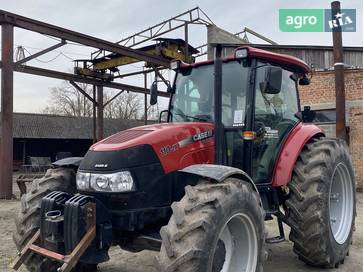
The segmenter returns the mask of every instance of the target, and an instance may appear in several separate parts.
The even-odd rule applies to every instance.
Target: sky
[[[316,0],[297,1],[293,0],[255,0],[251,1],[233,0],[203,0],[199,1],[191,0],[178,1],[174,0],[115,0],[101,1],[90,0],[86,1],[66,0],[59,1],[39,0],[0,0],[0,9],[83,33],[114,42],[183,12],[198,6],[207,14],[216,25],[232,33],[236,33],[247,27],[281,44],[332,45],[332,38],[330,32],[312,33],[289,33],[279,31],[278,9],[311,9],[330,8],[330,1]],[[50,88],[61,85],[59,80],[23,74],[14,73],[14,112],[40,112],[50,103]],[[72,44],[62,47],[54,52],[48,53],[26,64],[30,65],[72,73],[73,67],[72,59],[80,59],[89,58],[92,48]],[[20,29],[15,29],[14,46],[24,46],[27,54],[32,54],[58,42],[48,37]],[[343,32],[343,46],[363,46],[363,1],[353,0],[341,1],[342,8],[349,8],[356,9],[357,15],[357,31],[352,33]],[[196,25],[189,28],[190,45],[197,46],[206,43],[207,33],[205,26]],[[119,82],[143,86],[142,78],[124,80]],[[123,68],[123,71],[134,71],[143,66],[142,62]],[[183,38],[184,32],[178,31],[167,36]],[[250,36],[252,42],[258,42]],[[149,83],[153,79],[149,76]]]

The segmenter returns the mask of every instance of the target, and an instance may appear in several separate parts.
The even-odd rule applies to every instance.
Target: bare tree
[[[51,96],[49,105],[42,111],[45,113],[62,115],[71,116],[81,116],[88,117],[92,116],[92,110],[93,106],[91,101],[90,101],[81,93],[70,84],[68,82],[64,82],[59,86],[51,88]],[[87,93],[92,96],[93,91],[92,86],[85,84],[79,84],[80,87]]]
[[[69,82],[65,81],[60,86],[51,88],[51,97],[48,105],[43,111],[44,113],[71,116],[76,116],[91,117],[93,113],[93,105],[91,101],[87,99],[84,95],[71,85]],[[105,118],[137,119],[141,117],[143,113],[142,106],[142,97],[138,94],[124,92],[107,105],[104,109],[104,114]],[[93,85],[79,84],[80,87],[88,94],[92,97],[93,95]],[[104,104],[111,99],[114,94],[104,89]]]
[[[128,93],[124,92],[110,103],[104,108],[104,115],[106,118],[110,118],[133,119],[138,119],[141,113],[140,109],[142,104],[140,95],[135,93]],[[105,95],[105,101],[109,100],[110,95]]]

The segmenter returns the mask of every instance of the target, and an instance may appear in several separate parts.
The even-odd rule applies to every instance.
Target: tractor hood
[[[125,160],[124,167],[152,163],[156,160],[160,161],[165,173],[173,172],[193,164],[202,163],[214,163],[214,139],[213,134],[214,126],[212,123],[196,122],[189,122],[187,123],[169,123],[150,125],[129,129],[115,134],[93,145],[90,149],[92,156],[96,160],[92,160],[94,165],[102,165],[105,163],[101,160],[97,162],[97,157],[101,158],[108,154],[124,154],[121,156],[115,156],[120,159]],[[100,156],[94,156],[96,152]]]

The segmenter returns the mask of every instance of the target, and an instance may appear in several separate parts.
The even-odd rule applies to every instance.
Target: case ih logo
[[[209,138],[213,136],[213,130],[210,130],[200,133],[194,135],[193,137],[193,141],[198,141],[203,140]]]
[[[344,32],[356,32],[356,9],[342,9],[339,13],[335,10],[327,9],[279,9],[279,27],[282,32],[327,32],[336,31],[340,29]]]

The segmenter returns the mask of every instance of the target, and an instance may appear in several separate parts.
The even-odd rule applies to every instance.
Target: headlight
[[[78,172],[77,173],[76,178],[77,188],[80,190],[87,190],[89,187],[90,173]]]
[[[77,188],[81,190],[85,190],[109,192],[126,192],[135,190],[133,179],[131,173],[128,171],[119,172],[108,174],[91,173],[77,172]]]

